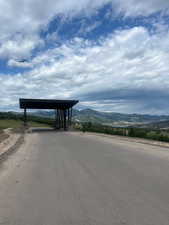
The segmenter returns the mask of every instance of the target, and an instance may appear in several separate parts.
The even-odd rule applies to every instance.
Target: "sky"
[[[18,100],[20,98],[74,99],[79,99],[78,109],[89,108],[101,111],[108,111],[126,113],[157,114],[165,114],[169,115],[169,1],[167,0],[91,0],[22,0],[0,0],[0,111],[13,111],[19,109]]]

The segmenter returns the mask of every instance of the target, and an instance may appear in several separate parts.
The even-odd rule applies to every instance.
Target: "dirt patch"
[[[1,154],[0,152],[0,162],[6,160],[10,154],[14,153],[24,142],[24,134],[22,134],[17,140],[15,144],[7,149],[6,151]]]
[[[8,129],[3,131],[4,134],[3,138],[1,137],[2,138],[0,144],[0,160],[2,160],[6,159],[7,156],[19,148],[20,146],[24,141],[24,133],[17,133],[13,132],[13,130]]]
[[[1,143],[10,136],[8,135],[10,134],[5,133],[4,131],[0,131],[0,143]]]

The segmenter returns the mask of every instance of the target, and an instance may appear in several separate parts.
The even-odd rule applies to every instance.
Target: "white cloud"
[[[114,10],[113,14],[116,13],[122,13],[123,15],[135,17],[136,16],[146,16],[159,11],[168,12],[169,6],[169,0],[144,0],[140,1],[134,0],[91,0],[50,0],[46,1],[42,0],[26,0],[22,1],[18,0],[0,0],[0,33],[1,31],[0,40],[0,58],[13,58],[13,56],[28,57],[31,55],[32,50],[38,46],[41,42],[39,35],[39,30],[44,29],[55,16],[61,14],[64,18],[70,17],[82,13],[89,15],[92,13],[97,11],[97,9],[107,3],[111,3]]]
[[[5,58],[7,59],[11,57],[12,59],[16,59],[29,58],[31,55],[31,51],[38,45],[42,45],[43,43],[43,41],[38,38],[40,37],[33,35],[35,36],[31,36],[29,35],[25,37],[22,37],[24,36],[19,34],[17,35],[16,35],[12,38],[8,40],[6,40],[1,43],[0,52],[0,58]]]
[[[133,27],[135,28],[125,30],[117,31],[107,37],[108,38],[98,40],[98,43],[77,38],[60,46],[42,53],[29,62],[30,71],[21,75],[22,74],[4,76],[0,76],[1,87],[0,92],[1,96],[8,96],[8,100],[6,104],[17,104],[19,97],[48,98],[78,98],[89,106],[93,106],[98,109],[103,109],[125,112],[135,112],[168,113],[169,108],[166,104],[169,94],[169,82],[168,78],[169,72],[169,66],[168,62],[169,56],[169,32],[155,33],[151,35],[145,27]],[[165,104],[165,112],[163,108]]]
[[[40,44],[40,40],[39,33],[40,29],[44,29],[55,16],[61,14],[65,17],[70,17],[77,14],[83,10],[87,13],[96,7],[100,6],[103,2],[107,2],[107,0],[102,1],[94,0],[92,5],[89,0],[73,0],[69,1],[65,0],[50,0],[46,1],[40,0],[27,0],[23,1],[17,0],[0,0],[0,30],[1,34],[0,39],[0,58],[13,58],[13,54],[18,56],[23,55],[29,56],[34,48]],[[90,7],[88,6],[90,2]]]
[[[157,12],[168,13],[169,11],[169,1],[167,0],[140,0],[142,1],[134,0],[113,0],[113,5],[116,9],[115,11],[126,14],[124,15],[126,16],[130,16],[134,17],[139,16],[147,16]]]

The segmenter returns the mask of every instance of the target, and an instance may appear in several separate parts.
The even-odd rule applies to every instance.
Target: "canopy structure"
[[[20,107],[22,109],[24,109],[24,124],[26,127],[27,123],[27,109],[51,109],[55,110],[55,128],[60,129],[60,128],[64,128],[66,131],[71,124],[72,118],[72,110],[73,106],[77,104],[80,101],[74,100],[63,100],[37,99],[25,99],[21,98],[23,99],[19,99]]]

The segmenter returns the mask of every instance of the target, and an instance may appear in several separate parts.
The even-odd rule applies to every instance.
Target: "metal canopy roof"
[[[63,109],[63,110],[71,108],[79,102],[80,101],[74,100],[58,100],[42,99],[19,99],[20,104],[20,108],[37,109]]]

